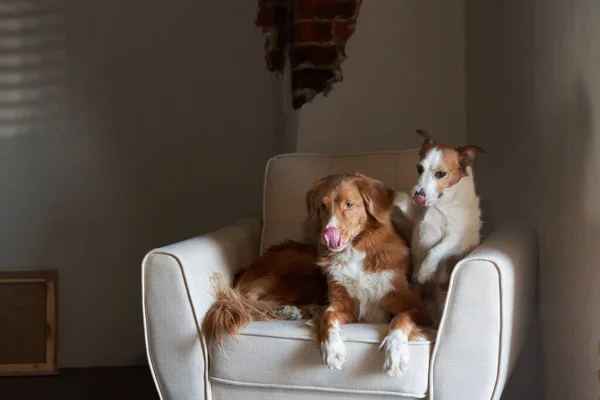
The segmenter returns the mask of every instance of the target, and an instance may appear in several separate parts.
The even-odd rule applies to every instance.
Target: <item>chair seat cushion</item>
[[[411,359],[409,367],[402,377],[390,378],[383,372],[384,354],[379,351],[379,346],[386,334],[389,325],[383,324],[354,324],[344,325],[342,329],[348,352],[347,358],[342,370],[330,370],[322,363],[319,348],[310,336],[309,329],[304,325],[304,321],[277,321],[273,322],[254,322],[233,339],[226,341],[225,348],[219,351],[215,351],[211,358],[209,374],[211,381],[226,384],[236,385],[364,394],[380,394],[399,397],[422,398],[426,396],[427,389],[431,343],[425,340],[410,343],[409,347]]]

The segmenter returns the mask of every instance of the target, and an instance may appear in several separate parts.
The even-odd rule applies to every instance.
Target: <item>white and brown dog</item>
[[[443,288],[447,285],[450,273],[457,262],[480,243],[481,214],[479,197],[476,195],[472,166],[477,153],[484,151],[479,147],[470,145],[456,148],[438,144],[423,130],[416,130],[424,139],[420,154],[420,159],[417,165],[418,181],[413,190],[412,197],[402,191],[396,194],[395,204],[402,212],[412,227],[411,244],[413,275],[413,281],[421,284],[430,283]]]
[[[318,217],[317,232],[320,240],[319,263],[327,276],[329,305],[323,314],[319,323],[318,338],[324,363],[331,369],[341,369],[345,361],[347,352],[342,336],[341,325],[354,322],[385,323],[390,322],[388,334],[381,344],[381,348],[385,353],[384,371],[391,377],[401,376],[408,366],[410,357],[408,343],[425,335],[423,329],[433,325],[422,302],[410,286],[407,278],[410,262],[408,243],[395,229],[390,217],[396,192],[380,182],[360,174],[330,175],[316,182],[306,196],[308,214]]]

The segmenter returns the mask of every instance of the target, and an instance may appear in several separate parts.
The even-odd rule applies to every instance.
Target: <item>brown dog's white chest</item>
[[[355,250],[352,247],[338,253],[328,264],[326,269],[328,274],[331,279],[344,287],[352,299],[355,303],[357,312],[356,318],[360,321],[372,323],[385,323],[389,322],[389,314],[380,305],[381,299],[387,294],[393,291],[392,281],[394,276],[394,271],[372,272],[366,272],[364,268],[364,263],[366,256],[364,252]]]

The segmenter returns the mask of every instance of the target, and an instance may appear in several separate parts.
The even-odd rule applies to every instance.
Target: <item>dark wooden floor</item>
[[[149,369],[145,367],[109,367],[105,368],[89,368],[61,369],[58,376],[32,377],[0,377],[0,399],[7,400],[108,400],[130,399],[135,400],[159,400]]]

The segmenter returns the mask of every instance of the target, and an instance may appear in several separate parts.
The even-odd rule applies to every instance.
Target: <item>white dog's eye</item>
[[[424,169],[422,165],[420,164],[418,164],[417,167],[417,171],[420,176],[424,171]]]
[[[441,179],[446,176],[446,172],[441,171],[437,171],[434,176],[435,176],[436,179]]]

